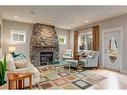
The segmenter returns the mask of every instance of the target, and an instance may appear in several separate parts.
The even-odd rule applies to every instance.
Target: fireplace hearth
[[[40,66],[42,66],[47,65],[47,62],[53,62],[53,52],[40,52]]]

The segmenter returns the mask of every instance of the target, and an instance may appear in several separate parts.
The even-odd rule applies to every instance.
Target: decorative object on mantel
[[[6,68],[6,63],[7,65],[6,57],[6,53],[5,55],[1,61],[0,62],[0,87],[1,89],[6,88],[6,84],[5,86],[6,82],[5,80]]]
[[[30,47],[30,59],[32,64],[37,67],[41,65],[42,63],[41,64],[42,59],[41,58],[47,58],[45,57],[41,57],[43,56],[45,55],[41,55],[42,53],[47,52],[53,52],[53,60],[51,61],[58,60],[59,58],[59,46],[57,32],[56,34],[55,28],[54,26],[42,24],[36,23],[34,26],[32,33]],[[48,59],[44,59],[46,60]],[[46,66],[46,63],[45,64]]]
[[[9,51],[11,55],[12,53],[13,58],[15,58],[21,55],[24,56],[22,57],[26,59],[25,55],[21,53],[17,54],[15,53],[16,47],[9,47]]]

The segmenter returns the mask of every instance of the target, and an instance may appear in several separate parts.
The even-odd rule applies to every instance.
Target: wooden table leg
[[[70,63],[69,65],[69,73],[70,71]]]
[[[22,86],[24,89],[24,83],[25,79],[23,79],[23,83]]]
[[[14,90],[14,81],[9,81],[9,89]]]
[[[29,88],[32,89],[32,75],[30,75],[29,78]]]
[[[78,70],[80,66],[78,65],[80,65],[79,61],[79,57],[81,56],[78,56],[78,61],[77,68]]]
[[[18,89],[18,84],[16,80],[16,89]]]
[[[21,89],[23,88],[22,81],[23,80],[18,80],[18,88]]]
[[[10,80],[8,80],[8,87],[10,90]]]

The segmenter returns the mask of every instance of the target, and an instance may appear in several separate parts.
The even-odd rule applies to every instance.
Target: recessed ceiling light
[[[75,23],[73,22],[75,21],[70,21],[71,24]]]
[[[35,14],[35,12],[34,11],[30,11],[30,14]]]
[[[19,18],[17,17],[19,16],[14,16],[15,19]]]
[[[86,19],[85,23],[89,22],[87,21]]]
[[[56,21],[53,19],[49,20],[47,22],[48,24],[52,24]]]
[[[50,24],[53,22],[51,21],[46,22],[49,24]]]

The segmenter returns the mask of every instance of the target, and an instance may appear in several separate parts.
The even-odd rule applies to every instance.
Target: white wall
[[[60,58],[62,58],[63,52],[65,49],[69,49],[70,47],[70,31],[68,30],[56,28],[57,35],[60,36],[66,36],[66,44],[63,44],[59,45],[59,50],[60,50],[59,54]]]
[[[29,47],[30,43],[31,35],[33,28],[33,24],[23,23],[14,21],[4,20],[3,23],[4,28],[3,26],[4,30],[4,52],[8,52],[8,47],[13,46],[17,47],[16,48],[16,51],[19,52],[20,52],[24,53],[27,58],[29,58]],[[10,34],[11,34],[10,30],[16,30],[25,31],[26,33],[26,43],[22,44],[11,44],[10,41]]]
[[[70,47],[73,51],[74,43],[74,32],[72,31],[70,31]]]
[[[0,30],[1,34],[0,33],[1,37],[0,40],[1,38],[1,42],[0,55],[0,59],[2,57],[3,53],[3,22],[1,14],[0,15],[0,19],[1,31]]]
[[[115,17],[105,20],[86,26],[82,26],[85,27],[83,28],[95,25],[99,25],[100,27],[100,47],[99,45],[101,53],[100,58],[100,63],[102,66],[102,34],[103,30],[108,29],[109,29],[117,27],[123,27],[123,44],[122,42],[123,46],[122,51],[123,49],[122,59],[123,63],[122,61],[122,72],[127,73],[127,41],[126,43],[127,39],[127,14],[123,15]],[[71,39],[73,35],[70,35]],[[73,31],[75,31],[74,29]],[[71,40],[73,40],[72,38]],[[72,46],[71,44],[70,46]]]
[[[32,24],[19,22],[7,20],[3,20],[4,32],[4,52],[8,52],[8,47],[13,46],[17,47],[16,48],[16,52],[17,51],[24,53],[27,58],[29,58],[29,52],[30,46],[29,48],[31,37],[31,36],[33,28],[34,25]],[[27,43],[25,44],[11,44],[9,43],[10,39],[10,30],[17,30],[26,31],[27,35],[26,33],[26,36],[27,40],[26,38]],[[59,46],[60,50],[59,55],[60,53],[60,57],[63,55],[61,55],[63,51],[65,48],[69,48],[70,44],[69,42],[70,36],[70,32],[68,30],[56,28],[56,31],[58,35],[65,35],[67,39],[67,41],[66,45],[61,45]]]

